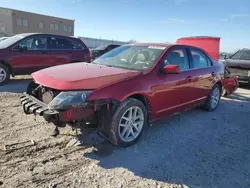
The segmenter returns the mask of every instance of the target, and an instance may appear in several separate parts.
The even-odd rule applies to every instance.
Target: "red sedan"
[[[41,70],[32,74],[33,80],[28,87],[27,92],[21,99],[25,114],[38,114],[42,116],[49,122],[53,122],[56,126],[55,135],[59,134],[58,127],[68,124],[72,126],[80,125],[84,122],[89,122],[96,125],[98,130],[112,143],[119,146],[128,146],[138,141],[142,133],[150,122],[164,116],[175,114],[194,107],[200,106],[209,111],[215,110],[218,106],[223,89],[224,71],[224,65],[217,62],[212,58],[203,50],[199,48],[186,45],[152,44],[140,44],[122,45],[121,46],[101,56],[91,63],[76,63],[57,66]]]

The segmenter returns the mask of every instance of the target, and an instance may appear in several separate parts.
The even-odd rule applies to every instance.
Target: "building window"
[[[22,19],[18,18],[17,19],[17,26],[22,26]]]
[[[58,24],[55,24],[55,30],[58,30]]]
[[[23,24],[24,27],[28,27],[28,20],[24,19],[22,20]]]
[[[70,32],[72,32],[72,27],[70,26],[68,26],[68,32],[72,33]]]
[[[41,29],[44,28],[44,22],[42,20],[39,24],[39,28]]]
[[[54,23],[52,23],[51,25],[50,23],[50,28],[51,30],[55,30],[58,31],[58,24]]]
[[[65,24],[64,26],[64,31],[67,32],[68,30],[68,28]]]
[[[5,23],[1,21],[0,22],[0,32],[5,32],[6,30]]]
[[[28,27],[28,20],[19,18],[17,18],[17,26],[21,26]]]

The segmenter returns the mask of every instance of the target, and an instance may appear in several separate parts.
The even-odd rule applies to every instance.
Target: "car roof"
[[[240,50],[244,51],[249,51],[250,49],[248,48],[244,48]]]
[[[23,33],[21,34],[16,34],[18,35],[26,37],[34,35],[45,35],[54,36],[63,37],[77,39],[79,38],[72,36],[67,36],[55,34],[43,33]]]
[[[143,46],[149,46],[164,47],[169,48],[173,46],[177,46],[186,47],[194,48],[202,50],[204,49],[194,46],[185,44],[181,44],[165,43],[134,43],[130,44],[126,44],[132,46],[132,45]]]
[[[126,44],[131,46],[135,45],[140,46],[150,46],[165,47],[169,47],[174,45],[176,44],[164,43],[133,43],[129,44]]]

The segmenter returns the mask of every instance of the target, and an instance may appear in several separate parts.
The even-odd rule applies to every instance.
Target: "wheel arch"
[[[223,88],[223,85],[221,80],[219,80],[213,85],[216,86],[214,85],[219,85],[221,89],[222,92]]]
[[[14,76],[14,75],[13,66],[12,68],[11,63],[10,65],[7,61],[3,60],[0,59],[0,64],[2,64],[6,66],[8,68],[11,75]]]
[[[150,102],[146,96],[142,94],[138,94],[140,93],[136,94],[133,94],[127,97],[126,99],[131,98],[137,99],[138,100],[142,102],[145,106],[147,110],[147,122],[149,122],[151,118],[151,107]]]

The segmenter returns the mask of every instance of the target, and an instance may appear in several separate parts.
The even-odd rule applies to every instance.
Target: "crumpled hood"
[[[32,74],[32,76],[36,83],[51,88],[59,90],[88,90],[97,89],[104,86],[126,79],[139,75],[142,72],[138,71],[109,67],[104,65],[99,65],[91,63],[73,63],[71,64],[56,66],[44,69],[36,72]]]

